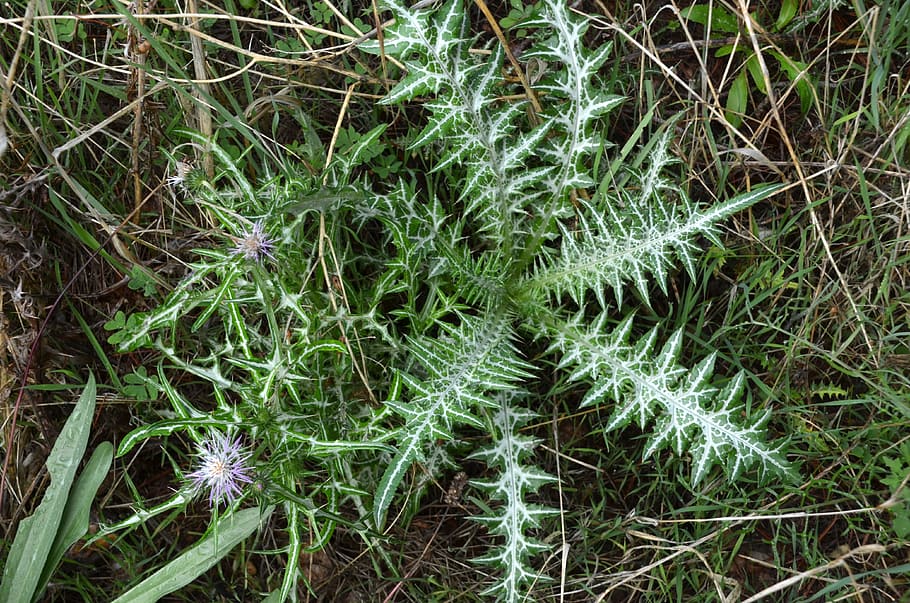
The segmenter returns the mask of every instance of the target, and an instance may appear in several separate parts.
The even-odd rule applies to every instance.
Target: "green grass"
[[[577,601],[745,601],[765,591],[765,601],[900,600],[907,591],[910,504],[905,481],[910,472],[910,174],[907,170],[906,70],[899,67],[910,37],[903,2],[796,13],[790,42],[775,42],[785,55],[808,64],[814,95],[808,112],[764,44],[777,116],[767,95],[750,84],[743,121],[734,128],[721,121],[741,59],[677,46],[688,39],[677,17],[618,2],[590,34],[592,40],[616,39],[615,54],[603,71],[629,98],[607,126],[616,145],[601,160],[613,162],[630,138],[646,144],[670,122],[689,191],[696,200],[725,197],[751,183],[787,180],[788,192],[735,218],[724,233],[726,250],[709,249],[696,280],[679,271],[639,314],[649,324],[663,318],[688,335],[684,358],[699,359],[716,348],[724,375],[747,371],[748,405],[774,408],[769,433],[787,439],[802,480],[797,484],[765,483],[748,474],[734,485],[718,477],[695,489],[688,485],[686,459],[665,455],[641,461],[643,435],[632,427],[604,438],[596,428],[609,413],[578,410],[578,392],[554,371],[543,418],[526,431],[543,440],[537,463],[562,482],[541,491],[541,502],[561,511],[537,536],[553,547],[535,561],[553,580],[534,587],[539,599]],[[294,15],[257,2],[252,10],[234,5],[199,23],[201,58],[173,4],[159,4],[152,18],[128,17],[119,3],[92,7],[63,1],[26,24],[26,0],[13,0],[0,21],[0,80],[17,60],[12,89],[1,92],[10,147],[0,159],[0,304],[0,400],[3,404],[3,453],[10,455],[0,516],[6,544],[41,498],[42,464],[73,402],[64,391],[28,389],[12,434],[9,420],[24,370],[31,384],[79,383],[93,368],[101,383],[91,444],[122,440],[132,427],[157,420],[171,408],[163,390],[126,388],[140,368],[155,378],[159,358],[147,351],[116,354],[102,326],[116,315],[152,309],[186,275],[194,247],[224,246],[217,215],[165,184],[179,158],[211,170],[191,131],[202,129],[207,106],[215,138],[241,174],[255,184],[292,171],[321,175],[327,156],[350,148],[353,136],[393,119],[377,153],[356,175],[385,183],[426,164],[405,147],[424,122],[419,107],[393,114],[376,106],[396,69],[354,49],[334,47],[373,28],[371,5],[334,5],[361,30],[355,33],[325,2],[308,2]],[[312,585],[298,590],[308,600],[480,601],[487,571],[466,561],[486,551],[490,536],[468,518],[483,501],[469,486],[455,504],[442,502],[456,468],[410,503],[379,546],[370,550],[355,530],[338,529],[322,553],[304,554],[300,564]],[[199,502],[69,553],[47,592],[46,600],[112,600],[188,549],[205,531],[211,516]],[[179,485],[172,477],[191,463],[192,439],[179,434],[149,441],[117,461],[96,502],[92,527],[121,520],[139,506],[164,503]],[[280,585],[283,561],[273,553],[287,544],[280,525],[273,524],[176,595],[178,601],[213,597],[253,600]],[[342,240],[329,226],[327,249],[318,250],[318,224],[301,255],[309,254],[308,275],[344,306],[334,275],[382,271],[370,258],[333,245]],[[201,380],[169,367],[165,375],[190,400],[210,400],[212,392]],[[206,354],[206,330],[178,332],[180,351]],[[150,51],[124,62],[123,47],[130,35],[149,40]],[[362,363],[368,385],[385,388],[384,367]],[[778,3],[760,3],[758,23],[773,23],[781,9]],[[334,224],[366,241],[379,236],[368,225]],[[206,59],[210,84],[195,84],[194,59]],[[27,346],[36,335],[44,341],[41,354],[27,366]],[[46,311],[63,287],[82,268],[53,316]],[[139,112],[134,101],[140,81],[151,94]],[[445,192],[445,179],[428,173],[424,186]],[[489,5],[500,20],[519,6]],[[689,35],[698,45],[705,28],[689,22]],[[481,477],[481,464],[465,464],[470,477]],[[582,3],[579,10],[598,15],[598,3]],[[644,46],[660,63],[638,53]]]

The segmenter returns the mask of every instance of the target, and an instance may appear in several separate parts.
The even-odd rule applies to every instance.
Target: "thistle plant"
[[[543,579],[534,568],[534,556],[547,548],[537,533],[555,511],[534,500],[555,478],[535,465],[536,439],[522,431],[545,406],[538,380],[543,364],[553,365],[583,393],[581,405],[610,408],[605,434],[633,423],[652,434],[642,453],[645,458],[669,450],[689,460],[693,484],[703,480],[720,466],[731,480],[747,470],[780,477],[791,473],[779,446],[766,443],[761,432],[770,412],[742,405],[743,376],[714,377],[714,355],[687,367],[679,359],[685,333],[640,328],[628,303],[630,288],[644,305],[677,265],[695,275],[702,239],[720,247],[717,224],[779,190],[774,186],[753,189],[708,207],[694,202],[671,177],[670,134],[659,135],[641,170],[619,168],[609,176],[624,185],[595,189],[594,157],[608,147],[603,122],[624,100],[604,88],[598,73],[612,54],[609,45],[588,49],[585,22],[558,0],[543,0],[540,18],[524,26],[537,32],[535,45],[522,56],[548,66],[530,90],[505,83],[505,50],[472,34],[463,3],[450,0],[437,8],[414,10],[394,0],[384,3],[396,20],[379,42],[363,44],[363,51],[393,55],[406,70],[382,103],[387,106],[421,102],[428,118],[409,146],[435,165],[428,179],[445,187],[426,187],[424,174],[402,173],[396,182],[368,182],[359,166],[363,153],[385,134],[380,126],[337,154],[321,177],[283,172],[253,185],[217,145],[208,145],[223,169],[213,183],[188,177],[187,200],[214,218],[224,232],[215,246],[198,250],[187,275],[158,309],[111,321],[112,341],[123,350],[154,346],[163,357],[158,376],[172,407],[172,416],[136,429],[119,447],[122,455],[145,438],[185,432],[202,444],[202,466],[190,477],[236,509],[246,501],[279,506],[286,516],[288,569],[277,598],[294,596],[301,546],[320,547],[340,521],[375,546],[408,489],[420,496],[424,475],[435,476],[465,460],[463,448],[441,446],[468,430],[486,435],[468,455],[487,464],[488,473],[470,482],[487,500],[487,510],[476,518],[500,543],[476,561],[497,570],[486,594],[503,602],[529,599],[529,586]],[[176,369],[211,384],[211,402],[192,404],[168,378]],[[257,455],[241,453],[236,439],[211,433],[239,433]],[[241,487],[254,472],[264,486],[255,493]],[[178,497],[147,514],[186,503]],[[177,345],[188,338],[196,344],[190,351]]]

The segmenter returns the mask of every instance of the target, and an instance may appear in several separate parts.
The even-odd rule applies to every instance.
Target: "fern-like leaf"
[[[609,400],[615,403],[615,409],[604,431],[611,431],[634,421],[644,430],[651,424],[651,435],[644,453],[645,458],[669,446],[680,456],[688,449],[692,457],[692,480],[695,484],[705,477],[714,464],[721,462],[733,478],[757,462],[767,473],[790,476],[792,471],[778,449],[768,447],[762,440],[762,428],[770,413],[745,418],[746,427],[736,421],[743,409],[740,399],[743,381],[741,374],[720,390],[710,384],[714,362],[713,355],[689,370],[677,362],[683,334],[678,330],[658,352],[656,348],[657,331],[653,330],[636,343],[629,343],[632,327],[632,317],[625,319],[607,336],[607,316],[603,314],[587,328],[582,327],[582,317],[563,325],[552,346],[564,353],[560,367],[574,367],[571,380],[589,380],[593,384],[582,401],[582,407],[602,404]]]
[[[591,51],[585,40],[588,22],[570,13],[565,2],[561,0],[544,0],[540,20],[528,22],[527,27],[538,27],[546,31],[552,31],[554,35],[524,55],[525,59],[535,58],[560,68],[548,69],[547,75],[536,87],[547,94],[548,106],[541,117],[544,127],[560,135],[549,137],[549,144],[541,147],[539,154],[555,167],[548,172],[548,178],[542,182],[548,192],[543,207],[536,210],[540,215],[530,241],[525,250],[526,259],[539,252],[541,242],[553,236],[556,230],[553,226],[553,219],[571,215],[570,191],[589,187],[594,183],[585,161],[608,144],[595,126],[600,118],[623,102],[623,97],[602,92],[603,88],[595,84],[598,71],[611,52],[610,43]]]
[[[386,513],[399,484],[412,464],[424,458],[424,450],[439,440],[452,440],[454,425],[470,425],[482,429],[483,423],[476,413],[477,409],[497,406],[487,395],[492,392],[509,391],[516,388],[519,381],[530,377],[529,366],[518,357],[510,340],[512,333],[509,316],[501,314],[480,319],[462,315],[460,325],[443,327],[443,335],[435,339],[420,338],[409,340],[409,349],[425,375],[419,377],[408,373],[399,373],[410,395],[408,400],[390,400],[385,404],[405,421],[395,434],[399,448],[380,481],[374,501],[374,518],[378,527],[383,525]]]
[[[474,220],[480,231],[507,248],[525,228],[523,222],[529,209],[543,192],[537,183],[551,178],[549,166],[528,165],[527,160],[536,153],[547,131],[547,125],[521,132],[520,125],[525,122],[525,104],[499,102],[493,88],[503,85],[501,73],[504,51],[497,45],[489,57],[478,58],[470,52],[473,41],[466,33],[465,12],[461,0],[451,0],[436,11],[413,11],[394,1],[386,3],[395,15],[397,23],[386,31],[384,45],[386,51],[395,50],[409,72],[383,101],[390,104],[411,100],[418,95],[434,95],[433,100],[423,104],[430,112],[428,123],[412,145],[412,149],[422,147],[432,142],[444,141],[444,150],[433,171],[446,170],[461,164],[467,171],[460,190],[460,199],[465,205],[465,215]],[[378,43],[363,47],[376,53],[379,49]]]
[[[527,585],[545,578],[528,565],[530,557],[549,548],[531,536],[528,532],[540,527],[541,520],[558,512],[554,509],[526,502],[526,496],[537,492],[540,487],[555,481],[554,477],[527,463],[538,444],[538,440],[521,434],[519,430],[536,415],[518,405],[520,392],[502,392],[496,396],[499,406],[492,417],[495,439],[492,445],[473,454],[472,457],[485,461],[488,467],[499,472],[495,478],[471,481],[472,485],[486,492],[490,499],[501,502],[502,506],[494,509],[493,513],[473,518],[488,527],[490,533],[503,538],[501,543],[475,562],[503,570],[497,581],[483,594],[495,594],[499,600],[514,603],[525,599]]]
[[[621,303],[625,283],[631,281],[644,300],[648,300],[649,284],[654,281],[665,291],[667,273],[678,259],[693,276],[699,248],[695,243],[696,236],[704,235],[720,247],[720,242],[716,235],[715,227],[718,222],[779,190],[780,186],[765,186],[735,197],[726,202],[702,210],[683,196],[675,207],[666,201],[647,197],[645,192],[637,198],[626,196],[622,203],[608,204],[604,214],[591,204],[582,203],[584,209],[579,219],[581,227],[579,233],[563,229],[561,253],[549,263],[540,263],[527,283],[528,289],[539,294],[561,295],[567,293],[581,306],[588,291],[594,293],[602,307],[606,307],[604,292],[611,288]],[[655,187],[660,179],[649,171],[645,183]],[[660,189],[648,188],[648,192]]]

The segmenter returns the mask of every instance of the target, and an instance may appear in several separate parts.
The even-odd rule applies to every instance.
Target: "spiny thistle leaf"
[[[497,393],[496,398],[499,405],[492,418],[495,438],[493,444],[470,455],[486,462],[489,467],[500,472],[495,478],[471,481],[472,485],[486,492],[489,498],[501,502],[502,506],[493,510],[492,514],[472,518],[487,526],[490,533],[502,538],[502,543],[474,562],[504,569],[496,581],[484,594],[495,594],[499,600],[511,603],[525,600],[527,585],[546,579],[528,565],[529,558],[549,548],[529,535],[529,531],[540,527],[540,521],[555,514],[556,510],[544,506],[526,503],[525,496],[536,493],[540,487],[555,481],[554,477],[529,464],[539,440],[520,434],[520,428],[537,415],[517,405],[523,393],[512,391]]]
[[[528,27],[537,27],[554,34],[523,55],[525,59],[537,58],[548,65],[558,65],[560,68],[548,69],[543,79],[534,87],[546,93],[547,104],[541,117],[542,127],[553,133],[537,153],[552,166],[547,178],[541,182],[547,193],[543,206],[534,210],[540,215],[533,230],[529,249],[537,250],[540,242],[553,237],[557,231],[553,226],[553,219],[571,216],[570,194],[575,190],[589,187],[594,184],[587,162],[592,155],[609,145],[596,126],[598,120],[623,102],[623,97],[607,93],[596,84],[599,69],[611,53],[611,44],[605,44],[592,51],[584,38],[588,27],[587,21],[569,13],[564,2],[557,0],[543,1],[540,20],[528,22]]]
[[[521,589],[539,579],[527,562],[542,546],[528,534],[552,511],[526,503],[525,498],[553,479],[532,465],[529,457],[537,442],[518,431],[531,414],[520,407],[518,382],[526,369],[509,344],[513,311],[531,333],[553,337],[553,350],[563,351],[563,367],[576,367],[571,379],[593,381],[585,404],[600,403],[609,398],[618,404],[607,430],[637,419],[641,427],[655,426],[645,455],[667,448],[692,455],[695,479],[701,479],[720,460],[734,476],[758,459],[769,471],[786,472],[787,464],[758,438],[762,417],[748,429],[736,423],[742,379],[738,377],[720,391],[712,386],[713,356],[689,370],[677,363],[681,332],[658,351],[656,330],[636,345],[627,344],[631,321],[610,335],[605,316],[586,329],[580,319],[564,323],[560,311],[546,303],[568,293],[580,306],[592,292],[604,307],[608,288],[620,299],[630,282],[646,300],[653,280],[663,288],[669,271],[678,263],[694,274],[698,256],[697,236],[705,236],[719,245],[715,224],[778,189],[757,190],[706,209],[698,208],[666,175],[671,156],[668,136],[655,143],[640,176],[613,196],[573,205],[576,190],[592,187],[591,159],[609,145],[598,127],[603,116],[624,101],[600,85],[598,72],[612,52],[609,44],[589,49],[586,20],[570,13],[562,0],[542,0],[540,19],[526,25],[553,33],[522,56],[543,60],[549,68],[534,86],[543,110],[532,112],[528,103],[501,100],[527,91],[509,87],[502,76],[504,51],[496,45],[486,57],[473,51],[478,42],[470,33],[461,0],[450,0],[436,10],[411,10],[396,0],[386,3],[397,23],[385,31],[384,49],[402,61],[408,73],[384,101],[392,105],[427,96],[428,121],[410,145],[438,153],[433,170],[456,183],[459,223],[440,229],[445,215],[434,198],[423,208],[416,190],[396,193],[372,205],[390,233],[399,257],[383,279],[383,292],[407,292],[422,287],[454,307],[465,303],[479,309],[477,318],[464,318],[437,340],[415,337],[406,342],[416,366],[397,375],[409,395],[392,397],[386,406],[404,421],[394,436],[398,448],[378,487],[373,514],[380,527],[398,486],[413,463],[424,459],[431,441],[452,439],[461,424],[483,428],[482,415],[493,411],[493,445],[475,454],[501,475],[474,483],[500,504],[480,519],[503,543],[479,560],[502,570],[490,593],[510,602],[525,598]],[[578,206],[579,232],[557,221],[572,217]],[[484,246],[474,246],[468,233],[481,233]],[[545,242],[562,236],[559,250]]]
[[[401,378],[410,394],[410,401],[390,400],[385,405],[404,419],[404,425],[396,431],[398,450],[379,483],[374,502],[374,519],[379,527],[383,525],[386,513],[399,484],[412,463],[424,459],[424,449],[430,447],[438,439],[451,440],[453,427],[462,423],[482,429],[483,423],[475,413],[478,409],[497,405],[489,397],[489,392],[513,390],[519,381],[530,377],[530,366],[520,360],[510,341],[512,334],[510,318],[501,312],[498,316],[486,316],[480,319],[462,315],[459,327],[441,326],[443,334],[437,339],[420,338],[409,340],[409,350],[425,374],[425,379],[402,373]]]
[[[421,95],[435,93],[458,77],[457,71],[467,64],[461,62],[464,44],[465,26],[465,13],[462,3],[458,0],[450,2],[438,10],[412,10],[396,0],[389,0],[383,3],[395,14],[396,24],[385,32],[381,48],[378,42],[361,43],[360,49],[378,54],[381,50],[404,61],[408,73],[390,92],[382,102],[386,104],[393,104],[409,100]]]
[[[436,95],[423,106],[431,112],[428,122],[411,147],[422,147],[432,142],[443,141],[445,148],[433,171],[445,170],[462,164],[467,171],[459,197],[465,205],[465,215],[474,220],[481,231],[495,241],[508,245],[523,230],[527,212],[544,191],[537,184],[552,177],[550,166],[526,166],[526,158],[539,151],[539,144],[547,132],[547,125],[521,132],[518,126],[525,122],[525,104],[499,102],[495,88],[503,86],[501,70],[505,51],[497,45],[486,60],[481,60],[470,53],[473,40],[466,34],[463,7],[459,0],[451,0],[433,15],[430,11],[413,11],[396,2],[387,3],[397,19],[395,25],[385,31],[384,49],[395,49],[409,73],[383,101],[392,104],[410,100],[419,95]],[[366,45],[367,50],[378,51],[378,44]]]
[[[420,278],[424,280],[445,271],[442,248],[452,248],[460,238],[460,227],[458,221],[448,218],[442,205],[436,197],[428,201],[419,198],[418,193],[401,181],[396,188],[384,195],[375,195],[367,205],[357,207],[356,220],[361,223],[371,219],[379,220],[386,229],[388,242],[397,250],[397,258],[388,263],[387,269],[396,274],[400,272],[407,276],[403,284],[416,286]]]
[[[743,420],[747,428],[735,420],[743,409],[740,398],[744,378],[740,375],[720,390],[710,384],[715,357],[708,357],[691,370],[681,366],[677,361],[682,339],[682,331],[677,331],[658,353],[656,349],[657,331],[653,330],[634,344],[629,343],[633,318],[627,317],[607,336],[607,316],[603,313],[593,324],[583,327],[584,318],[579,317],[564,326],[554,339],[553,348],[564,352],[560,367],[574,367],[570,380],[588,380],[593,384],[582,401],[582,407],[603,404],[608,401],[615,403],[615,410],[604,430],[611,431],[634,421],[644,430],[650,425],[652,434],[644,452],[645,458],[669,446],[680,456],[688,449],[693,458],[692,479],[695,484],[705,477],[714,464],[721,462],[733,478],[757,462],[766,473],[791,477],[793,471],[778,449],[770,448],[763,442],[761,428],[770,416],[767,412]]]
[[[649,197],[665,187],[660,178],[649,172],[644,181],[647,186],[639,197],[623,196],[623,203],[608,203],[604,214],[588,203],[581,203],[584,210],[579,217],[580,229],[577,233],[564,228],[561,253],[548,264],[538,264],[536,272],[528,281],[529,289],[541,294],[549,293],[558,297],[566,292],[581,306],[587,292],[593,292],[602,308],[606,307],[604,296],[606,289],[612,289],[620,303],[625,282],[631,281],[643,299],[648,300],[649,285],[655,281],[664,289],[668,272],[678,259],[693,275],[699,249],[694,239],[702,234],[720,247],[714,226],[721,220],[776,192],[780,186],[766,186],[705,209],[700,209],[680,193],[680,202],[674,206],[662,199]]]

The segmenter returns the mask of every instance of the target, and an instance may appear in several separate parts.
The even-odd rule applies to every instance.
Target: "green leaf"
[[[752,54],[746,62],[745,66],[751,77],[757,89],[763,94],[767,94],[768,92],[763,73],[757,55]]]
[[[94,536],[93,540],[128,529],[130,529],[166,512],[185,507],[190,501],[192,494],[186,490],[178,490],[171,498],[160,504],[149,509],[138,509],[130,516],[112,525],[106,526]]]
[[[901,514],[895,513],[892,525],[896,535],[901,539],[906,539],[910,534],[910,515],[905,512]]]
[[[831,128],[832,130],[837,127],[850,122],[856,119],[862,112],[862,109],[847,113],[838,118],[832,125]]]
[[[124,395],[132,397],[139,401],[148,401],[156,399],[160,389],[157,377],[148,377],[146,367],[141,365],[132,372],[124,375],[122,391]]]
[[[39,583],[45,585],[69,548],[88,532],[91,505],[101,484],[109,472],[113,458],[113,443],[104,442],[97,446],[88,462],[73,486],[63,514],[60,526]]]
[[[373,517],[376,529],[381,531],[384,527],[386,516],[395,494],[406,473],[417,458],[422,443],[419,436],[409,438],[403,447],[402,451],[395,456],[386,469],[378,485],[374,496]]]
[[[59,436],[46,462],[50,483],[41,503],[32,515],[21,522],[10,550],[0,586],[0,600],[6,603],[29,602],[43,590],[44,584],[40,582],[63,517],[72,484],[80,461],[86,449],[96,400],[96,388],[94,376],[90,375],[82,394]]]
[[[731,54],[735,51],[742,51],[743,46],[737,45],[725,45],[718,48],[715,52],[715,57],[719,58],[727,56]]]
[[[274,507],[263,509],[257,507],[240,510],[220,519],[200,541],[163,567],[116,599],[113,603],[154,603],[163,597],[187,585],[212,567],[238,544],[245,539],[266,522]]]
[[[780,11],[778,18],[775,24],[775,29],[780,31],[790,23],[796,14],[798,7],[798,0],[782,0]]]
[[[122,312],[118,311],[114,318],[103,325],[106,330],[116,330],[108,338],[108,342],[117,347],[119,351],[128,351],[149,344],[148,329],[145,324],[147,316],[143,313],[135,313],[126,317]]]
[[[683,18],[700,24],[704,26],[708,26],[710,21],[710,27],[713,31],[717,31],[727,33],[737,33],[739,30],[739,23],[737,17],[721,6],[715,4],[713,7],[709,5],[695,5],[682,10],[680,14]]]
[[[803,62],[795,60],[777,51],[771,51],[772,56],[776,58],[790,81],[794,82],[801,101],[801,110],[804,114],[811,106],[813,94],[811,85],[807,75],[808,71],[808,65]]]
[[[77,25],[80,21],[75,18],[70,18],[68,19],[56,19],[54,22],[54,29],[58,42],[65,43],[72,42],[75,36]]]
[[[117,311],[112,319],[104,323],[103,328],[109,331],[114,331],[122,329],[126,324],[126,316],[123,311]]]
[[[725,115],[728,122],[735,128],[739,127],[743,121],[742,117],[745,113],[749,95],[748,76],[746,71],[741,71],[733,81],[730,87],[726,104],[726,110]]]
[[[176,432],[185,430],[191,427],[216,427],[224,424],[223,420],[210,416],[163,420],[155,423],[141,426],[133,430],[121,441],[117,451],[118,458],[126,454],[139,443],[151,437],[157,437],[168,436]]]
[[[153,297],[157,291],[156,282],[145,268],[138,265],[133,265],[131,271],[128,283],[129,288],[134,291],[141,291],[145,297]]]

